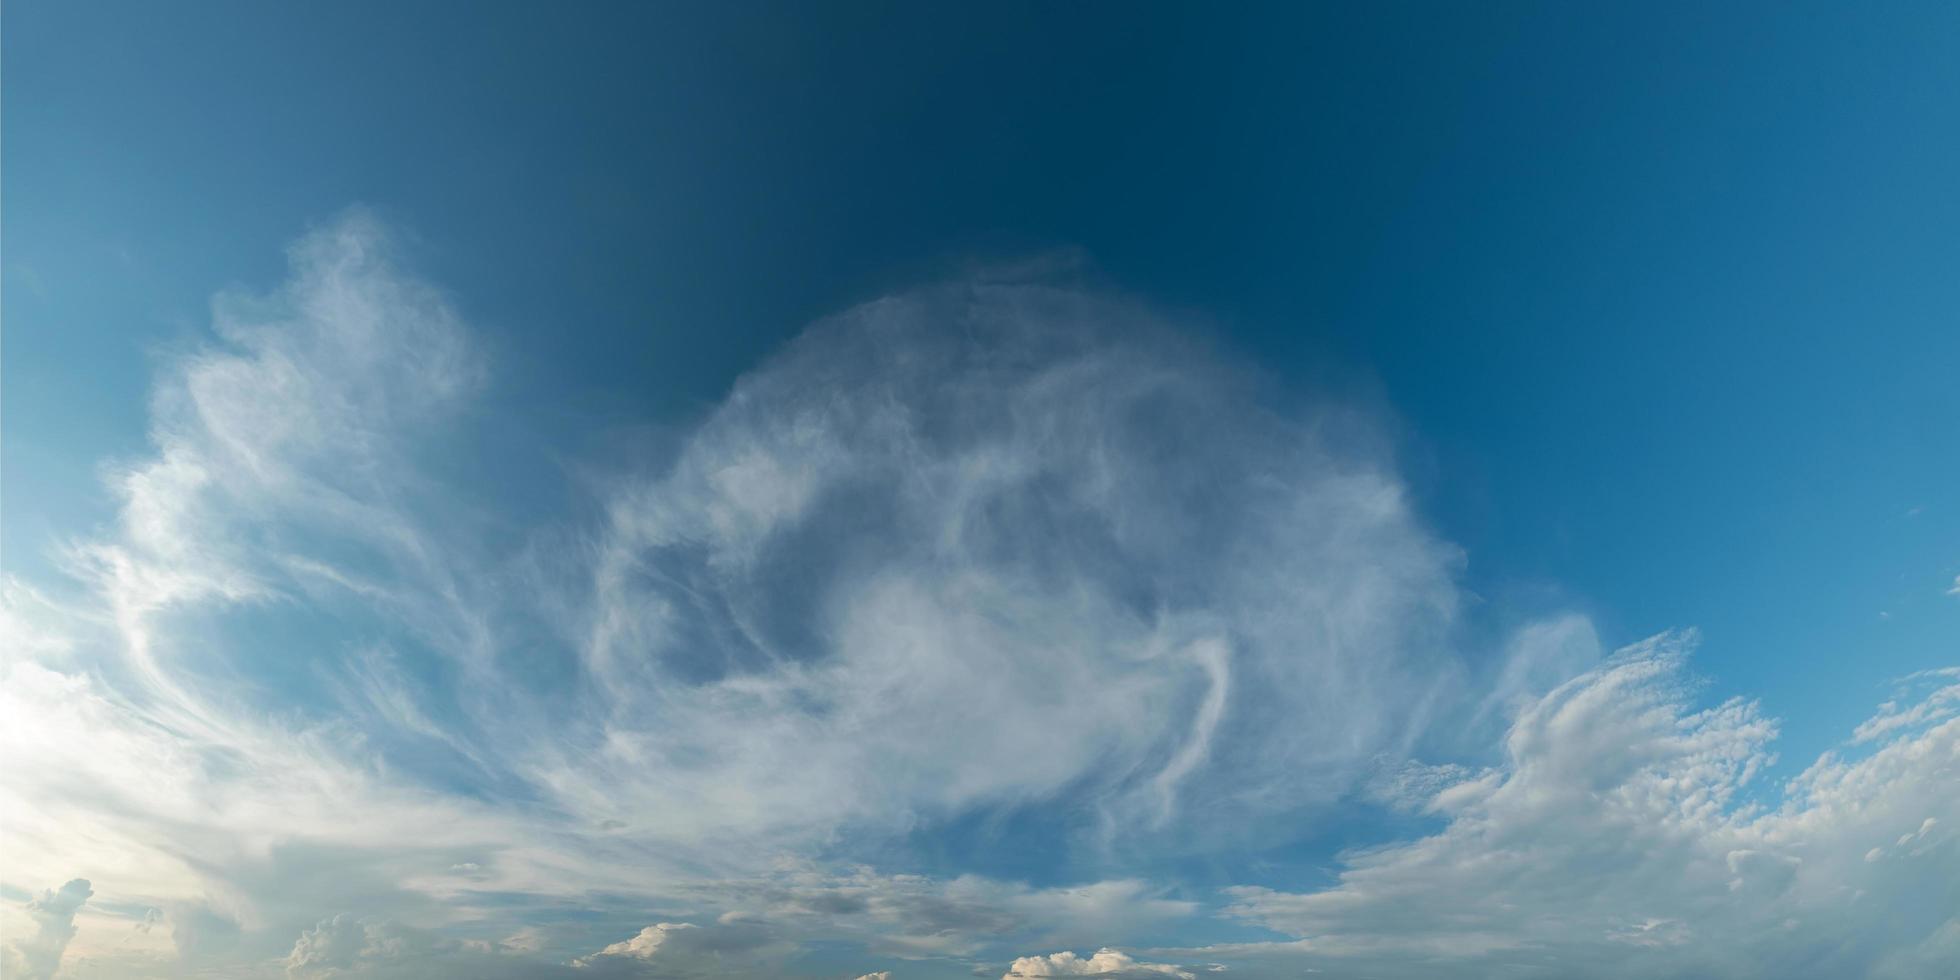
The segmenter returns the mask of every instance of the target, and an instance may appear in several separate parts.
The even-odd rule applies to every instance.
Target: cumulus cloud
[[[1165,977],[1194,980],[1196,975],[1171,964],[1140,962],[1119,950],[1104,948],[1084,959],[1070,950],[1043,956],[1022,957],[1015,960],[1001,980],[1020,980],[1026,978],[1081,977],[1104,978],[1111,980],[1160,980]]]
[[[1045,944],[1079,942],[1092,937],[1109,938],[1146,931],[1197,913],[1197,903],[1168,897],[1164,887],[1129,878],[1045,889],[968,874],[945,880],[918,875],[882,874],[864,866],[842,874],[807,866],[745,881],[718,881],[706,888],[714,901],[730,903],[732,913],[767,921],[784,932],[812,938],[852,939],[877,952],[907,957],[972,955],[988,943],[1014,937]]]
[[[34,933],[14,940],[4,949],[4,974],[21,980],[47,980],[58,973],[63,956],[76,933],[74,922],[76,914],[93,894],[91,882],[78,878],[66,882],[60,889],[48,891],[27,903],[25,910],[35,929]]]
[[[301,934],[286,959],[285,967],[288,975],[297,978],[327,976],[354,967],[356,960],[378,958],[381,952],[378,946],[371,948],[369,942],[369,926],[343,914],[321,923]]]
[[[610,974],[615,972],[653,978],[683,978],[745,976],[763,972],[762,965],[779,959],[791,950],[769,925],[735,916],[705,926],[688,923],[659,923],[645,927],[638,934],[574,961],[574,966],[589,972]]]
[[[1466,971],[1568,976],[1577,964],[1599,976],[1923,975],[1930,964],[1959,964],[1960,845],[1947,829],[1960,814],[1960,722],[1949,712],[1893,707],[1877,748],[1855,761],[1831,753],[1791,780],[1774,808],[1746,796],[1769,757],[1776,726],[1751,703],[1738,700],[1692,711],[1682,671],[1690,636],[1668,635],[1628,649],[1528,706],[1510,729],[1502,767],[1433,791],[1427,806],[1450,821],[1436,836],[1351,854],[1336,886],[1321,891],[1288,892],[1261,887],[1235,888],[1229,914],[1299,939],[1272,954],[1332,960],[1375,975],[1412,977]]]

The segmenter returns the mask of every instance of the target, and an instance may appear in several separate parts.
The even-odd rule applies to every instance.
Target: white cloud
[[[1259,395],[1257,378],[1179,339],[1146,311],[1112,300],[1032,285],[965,284],[873,302],[818,326],[738,386],[661,475],[625,482],[614,496],[585,632],[587,663],[611,702],[587,755],[603,765],[543,773],[564,804],[627,823],[635,832],[683,839],[824,832],[840,824],[904,825],[977,806],[1012,805],[1070,791],[1117,836],[1152,827],[1195,838],[1291,831],[1262,821],[1338,798],[1378,755],[1400,753],[1459,669],[1442,640],[1454,617],[1456,553],[1416,521],[1385,447],[1362,418],[1330,409],[1276,410]]]
[[[67,882],[60,889],[48,891],[27,903],[25,910],[35,929],[34,934],[21,936],[10,942],[3,952],[4,974],[17,980],[47,980],[58,973],[63,956],[76,933],[74,922],[77,913],[94,892],[88,880],[77,878]]]
[[[1029,284],[961,284],[871,303],[822,325],[742,382],[667,465],[615,485],[592,541],[561,528],[508,555],[491,552],[473,487],[446,484],[424,465],[434,446],[452,447],[486,370],[442,293],[401,271],[379,225],[357,212],[295,245],[291,281],[269,295],[220,300],[213,343],[166,360],[153,403],[151,455],[113,468],[121,515],[109,532],[69,547],[70,564],[96,592],[61,604],[10,586],[7,629],[32,634],[34,656],[10,657],[8,747],[31,761],[0,780],[39,855],[89,857],[134,901],[218,910],[247,935],[295,933],[338,909],[269,880],[300,860],[379,870],[339,906],[392,915],[475,887],[546,895],[754,877],[778,852],[796,853],[843,830],[904,831],[977,807],[1064,803],[1079,834],[1290,834],[1278,815],[1335,799],[1380,756],[1400,754],[1456,668],[1441,639],[1453,618],[1455,553],[1414,519],[1385,447],[1363,418],[1328,407],[1276,409],[1247,373],[1181,339],[1146,311],[1113,299]],[[443,853],[422,853],[402,827],[447,827]],[[502,794],[545,804],[504,808]]]
[[[1604,652],[1590,619],[1584,616],[1569,613],[1560,616],[1528,623],[1513,634],[1500,661],[1501,667],[1478,708],[1475,721],[1500,715],[1507,721],[1554,686],[1595,666]]]
[[[1745,792],[1765,764],[1776,727],[1745,701],[1690,711],[1680,674],[1687,638],[1663,637],[1629,649],[1529,706],[1512,726],[1501,771],[1434,794],[1431,806],[1450,820],[1435,837],[1351,854],[1337,886],[1299,894],[1253,887],[1235,889],[1231,914],[1304,941],[1286,952],[1295,960],[1333,960],[1378,976],[1432,976],[1441,970],[1568,976],[1577,963],[1598,976],[1921,975],[1926,963],[1956,963],[1954,885],[1960,878],[1960,843],[1947,829],[1960,814],[1960,722],[1949,713],[1892,708],[1883,744],[1856,762],[1828,755],[1786,785],[1785,803],[1771,810],[1745,800]],[[1881,733],[1861,727],[1862,741]]]
[[[1901,731],[1922,728],[1930,723],[1960,715],[1960,668],[1922,671],[1901,679],[1900,688],[1894,698],[1881,704],[1877,714],[1860,724],[1853,733],[1853,743],[1872,742]]]
[[[1022,957],[1015,960],[1001,980],[1022,980],[1026,978],[1086,977],[1114,980],[1149,980],[1153,978],[1173,977],[1182,980],[1195,980],[1195,974],[1170,964],[1140,962],[1119,950],[1104,948],[1084,959],[1070,950],[1043,956]]]
[[[1228,855],[1293,837],[1326,806],[1357,793],[1450,822],[1435,838],[1354,855],[1338,886],[1318,893],[1237,890],[1232,914],[1302,939],[1212,946],[1204,958],[1321,955],[1383,965],[1500,960],[1529,970],[1571,948],[1624,950],[1712,971],[1737,962],[1703,955],[1715,932],[1834,938],[1841,962],[1904,974],[1950,950],[1960,929],[1929,919],[1953,856],[1952,687],[1924,674],[1856,734],[1865,759],[1826,759],[1791,785],[1797,802],[1771,813],[1734,809],[1774,727],[1743,701],[1691,713],[1673,679],[1679,654],[1666,640],[1598,667],[1598,639],[1582,616],[1533,624],[1485,667],[1454,651],[1459,556],[1415,516],[1385,442],[1359,414],[1277,393],[1123,300],[1020,282],[971,282],[889,298],[829,320],[743,380],[668,459],[621,461],[601,484],[597,521],[514,528],[491,489],[442,477],[434,449],[461,453],[485,364],[451,305],[394,263],[381,228],[358,213],[303,239],[281,290],[220,301],[213,344],[167,359],[154,395],[151,454],[114,467],[115,525],[64,550],[82,590],[9,581],[0,590],[0,808],[9,823],[8,888],[86,874],[125,916],[105,943],[64,919],[77,954],[108,958],[145,909],[162,908],[180,962],[154,972],[331,976],[767,975],[817,940],[933,967],[957,958],[1149,941],[1171,924],[1198,926],[1206,896],[1123,871],[1135,854]],[[1073,883],[1046,888],[970,874],[927,877],[855,867],[853,849],[904,865],[906,840],[956,818],[1038,810],[1082,862]],[[1108,950],[1022,958],[1026,975],[1187,975]],[[1412,763],[1412,745],[1509,726],[1504,766]],[[9,963],[52,947],[18,940]]]
[[[603,972],[618,971],[649,978],[680,978],[746,976],[769,971],[763,966],[778,960],[792,949],[768,925],[737,917],[726,917],[721,921],[705,926],[688,923],[659,923],[646,927],[629,939],[610,944],[598,952],[576,960],[573,965],[583,970]]]
[[[406,568],[428,558],[426,543],[400,509],[399,491],[413,480],[403,440],[450,411],[482,374],[457,317],[436,290],[396,271],[387,234],[372,218],[357,212],[298,241],[291,251],[293,279],[269,297],[227,293],[216,302],[214,329],[221,343],[179,357],[159,381],[152,404],[153,457],[115,470],[111,482],[123,499],[118,537],[78,547],[75,559],[103,583],[139,662],[155,654],[141,621],[173,605],[204,599],[236,602],[286,592],[294,570],[328,568],[303,552],[308,541],[347,555],[362,555]]]
[[[50,876],[72,861],[117,901],[171,908],[176,943],[189,956],[270,954],[338,905],[378,912],[427,907],[452,878],[441,870],[485,851],[499,855],[498,887],[562,891],[568,861],[531,820],[471,795],[443,793],[390,768],[384,746],[437,733],[444,745],[469,745],[474,735],[466,704],[435,717],[403,684],[406,672],[348,642],[381,634],[423,651],[423,662],[481,663],[484,615],[472,535],[454,533],[466,494],[433,484],[417,467],[425,437],[457,411],[483,374],[458,321],[438,293],[395,267],[384,231],[357,213],[305,238],[292,249],[293,279],[268,297],[226,296],[217,303],[216,343],[167,358],[152,404],[152,456],[111,469],[121,515],[107,533],[64,549],[86,592],[5,588],[0,724],[0,809],[8,814],[10,877]],[[331,702],[337,690],[359,694],[367,710],[342,709]],[[257,635],[236,633],[234,619],[280,624]],[[449,845],[432,847],[419,829],[440,826]],[[458,676],[445,697],[474,690]]]
[[[358,959],[378,957],[379,950],[369,955],[368,926],[344,914],[322,922],[302,934],[287,957],[285,967],[288,976],[297,978],[327,976],[353,968]]]

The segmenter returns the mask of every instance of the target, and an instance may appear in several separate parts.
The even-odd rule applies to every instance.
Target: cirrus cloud
[[[1760,784],[1776,725],[1745,699],[1699,708],[1682,678],[1689,636],[1665,635],[1606,660],[1585,617],[1551,616],[1486,658],[1462,651],[1458,551],[1419,520],[1381,427],[1363,411],[1286,395],[1137,302],[1064,284],[981,277],[883,298],[822,322],[748,375],[668,452],[580,462],[593,497],[555,518],[459,472],[456,456],[526,450],[471,420],[494,390],[488,360],[444,293],[403,270],[380,223],[357,212],[302,239],[282,288],[221,299],[210,344],[165,358],[152,403],[150,453],[109,467],[115,519],[60,550],[75,582],[0,586],[0,802],[9,835],[8,895],[86,873],[106,940],[56,894],[25,910],[46,928],[8,949],[9,971],[51,973],[69,946],[128,976],[720,976],[816,969],[798,956],[844,950],[839,976],[902,958],[923,977],[991,968],[1028,949],[1097,949],[1015,959],[1010,976],[1186,976],[1185,959],[1295,969],[1303,957],[1384,975],[1491,969],[1548,972],[1610,961],[1627,976],[1748,975],[1764,963],[1905,976],[1952,961],[1954,924],[1955,696],[1950,673],[1914,676],[1852,740],[1774,793]],[[1217,893],[1165,869],[1205,864],[1214,883],[1356,805],[1439,821],[1434,835],[1351,852],[1330,888],[1274,882]],[[948,836],[1027,820],[1059,866],[1005,875],[938,847]],[[1234,939],[1182,955],[1141,945],[1210,930]],[[118,943],[167,925],[176,959]],[[1461,755],[1438,766],[1415,761],[1417,746]]]
[[[1343,964],[1381,976],[1430,976],[1441,970],[1566,976],[1578,963],[1597,976],[1926,976],[1960,962],[1960,840],[1950,832],[1960,814],[1960,723],[1947,708],[1956,692],[1949,679],[1915,707],[1888,706],[1883,727],[1861,726],[1858,742],[1886,738],[1861,759],[1828,754],[1782,786],[1777,805],[1745,797],[1768,761],[1777,726],[1746,700],[1694,711],[1682,671],[1693,637],[1674,633],[1632,647],[1528,705],[1508,732],[1503,766],[1430,791],[1425,807],[1448,822],[1435,836],[1355,852],[1333,888],[1297,893],[1256,886],[1233,889],[1228,914],[1296,938],[1295,942],[1208,949],[1208,954]]]

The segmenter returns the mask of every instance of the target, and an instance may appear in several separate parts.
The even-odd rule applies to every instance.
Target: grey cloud
[[[69,944],[76,934],[74,923],[75,915],[93,894],[91,882],[77,877],[67,882],[57,890],[50,890],[26,903],[25,911],[35,927],[35,933],[11,941],[4,952],[5,975],[23,980],[47,980],[56,974]]]
[[[343,913],[303,932],[286,958],[286,973],[296,978],[328,976],[351,968],[368,952],[368,926]]]
[[[235,920],[202,902],[187,902],[171,908],[166,914],[170,927],[172,941],[180,958],[188,962],[194,962],[229,951],[237,945],[240,939],[241,927]]]

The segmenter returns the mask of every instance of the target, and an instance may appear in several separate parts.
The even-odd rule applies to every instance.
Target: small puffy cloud
[[[855,980],[892,980],[892,975],[890,971],[879,971],[861,975]]]
[[[1060,978],[1071,977],[1104,978],[1111,980],[1161,980],[1167,976],[1181,980],[1195,980],[1195,974],[1170,964],[1141,962],[1118,950],[1104,947],[1085,959],[1070,950],[1043,956],[1029,956],[1016,959],[1001,980],[1022,980],[1026,978]]]
[[[76,933],[74,922],[77,913],[93,894],[91,882],[76,877],[55,890],[46,891],[26,904],[25,911],[36,932],[13,940],[4,950],[5,969],[0,972],[18,980],[49,980],[59,971],[63,956]]]
[[[790,950],[773,929],[767,925],[733,916],[724,916],[724,920],[707,925],[661,922],[643,928],[638,934],[574,961],[573,966],[600,974],[683,980],[684,978],[738,976],[767,971],[760,967]]]

